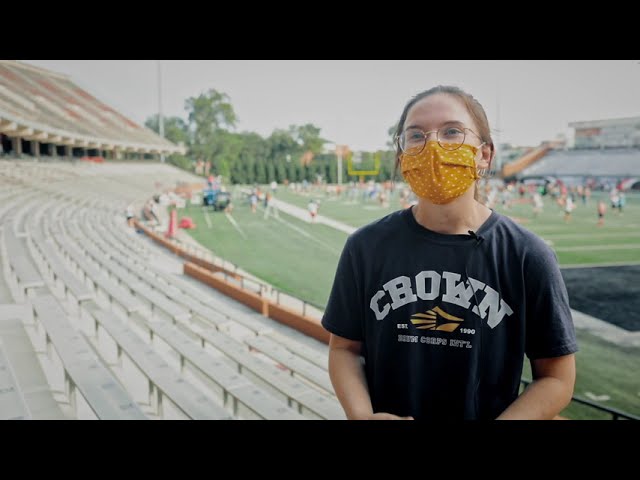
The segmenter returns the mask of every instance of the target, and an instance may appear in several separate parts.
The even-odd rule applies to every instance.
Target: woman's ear
[[[479,156],[476,160],[477,168],[484,171],[488,170],[490,166],[495,155],[495,151],[492,144],[484,144],[480,149]]]

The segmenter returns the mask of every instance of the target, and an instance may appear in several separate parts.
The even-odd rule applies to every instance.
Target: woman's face
[[[465,143],[477,147],[483,142],[478,136],[478,129],[463,102],[454,96],[442,93],[437,93],[424,98],[411,107],[407,115],[404,128],[418,128],[426,132],[434,131],[445,125],[454,124],[464,128],[470,128],[474,133],[466,131]],[[491,157],[491,148],[485,145],[479,150],[475,160],[478,168],[483,169],[488,168]],[[436,140],[436,132],[429,134],[427,140]]]

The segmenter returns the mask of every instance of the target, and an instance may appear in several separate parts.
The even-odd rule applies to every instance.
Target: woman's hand
[[[385,412],[373,413],[372,407],[365,375],[360,358],[361,342],[351,340],[332,334],[330,338],[329,365],[329,374],[337,396],[349,420],[414,420],[413,417],[402,417]]]

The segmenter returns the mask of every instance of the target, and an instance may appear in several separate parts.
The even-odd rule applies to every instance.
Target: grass
[[[602,197],[608,205],[608,196],[598,191],[586,206],[578,201],[569,222],[565,222],[564,214],[558,206],[552,204],[550,199],[545,199],[545,207],[543,212],[538,218],[534,218],[531,205],[518,203],[508,210],[497,208],[500,212],[516,219],[526,228],[532,231],[551,243],[552,248],[558,248],[557,254],[561,267],[576,264],[622,262],[640,262],[640,196],[629,194],[623,215],[618,215],[609,210],[605,215],[605,226],[597,227],[596,203]],[[589,246],[596,247],[589,251]]]
[[[253,215],[248,206],[240,205],[235,208],[232,215],[244,235],[240,233],[223,212],[208,212],[212,228],[208,228],[202,207],[190,205],[181,215],[191,216],[199,228],[189,231],[193,237],[221,257],[232,262],[285,292],[306,300],[321,307],[326,304],[339,256],[347,235],[324,225],[306,223],[280,213],[281,221],[271,218],[264,220],[262,210]]]
[[[262,209],[254,215],[241,197],[235,197],[235,208],[232,215],[241,230],[242,235],[222,212],[208,213],[212,226],[208,227],[201,206],[191,206],[180,214],[192,216],[199,228],[190,232],[193,237],[219,255],[286,292],[322,307],[327,301],[341,250],[347,238],[346,234],[322,225],[306,223],[281,213],[281,221],[263,218]],[[556,251],[561,266],[618,262],[640,262],[640,248],[628,248],[628,246],[640,247],[640,196],[628,195],[624,216],[617,216],[609,210],[605,216],[605,227],[597,227],[596,200],[607,195],[597,192],[586,207],[578,202],[570,223],[565,223],[563,212],[546,198],[544,211],[538,218],[534,218],[530,204],[517,204],[507,211],[497,206],[497,211],[513,217],[524,226],[548,241]],[[603,403],[640,416],[640,350],[620,347],[583,332],[578,331],[580,351],[577,355],[578,373],[575,394],[584,397],[586,391],[597,395],[608,394],[612,399]],[[349,203],[342,200],[329,199],[319,192],[303,195],[279,188],[277,198],[305,208],[310,197],[322,200],[319,213],[358,228],[399,208],[397,198],[392,199],[390,208],[384,209],[374,202]],[[593,409],[573,403],[563,414],[570,418],[607,418]]]
[[[640,380],[638,374],[640,370],[640,351],[635,348],[617,346],[586,332],[578,330],[577,334],[580,350],[576,355],[577,376],[574,395],[586,399],[588,391],[595,395],[608,395],[611,399],[599,403],[605,406],[616,408],[629,413],[640,416]],[[568,408],[560,414],[573,419],[611,419],[610,415],[572,401]],[[531,379],[531,372],[528,360],[522,376]]]
[[[295,193],[282,187],[278,189],[277,198],[295,205],[306,209],[309,199],[313,198],[321,201],[320,207],[318,213],[328,217],[345,223],[352,226],[357,227],[364,225],[384,216],[400,208],[400,205],[396,195],[391,199],[389,208],[382,208],[377,201],[365,202],[361,201],[355,202],[344,199],[337,199],[334,197],[327,197],[324,193],[317,191],[305,193]]]
[[[640,195],[628,194],[624,214],[620,216],[609,210],[605,215],[605,226],[597,227],[596,203],[602,197],[608,206],[608,194],[597,191],[585,206],[579,200],[569,222],[565,222],[564,213],[558,205],[553,205],[550,198],[545,198],[545,207],[543,213],[534,218],[531,204],[514,204],[508,211],[501,206],[496,207],[497,211],[513,218],[526,228],[544,238],[555,249],[561,266],[568,266],[578,264],[625,262],[640,262]],[[305,209],[310,198],[321,199],[319,213],[333,219],[338,220],[355,227],[364,225],[400,208],[397,194],[392,196],[389,208],[382,208],[376,201],[366,202],[360,199],[356,202],[326,196],[320,189],[304,193],[296,193],[284,188],[280,187],[277,193],[278,198]],[[596,247],[591,250],[586,248],[590,246]],[[607,248],[601,249],[604,244]]]

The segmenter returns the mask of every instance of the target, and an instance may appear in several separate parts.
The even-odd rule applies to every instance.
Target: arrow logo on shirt
[[[434,307],[434,308],[423,313],[417,313],[412,315],[411,322],[418,329],[431,330],[435,330],[451,332],[455,331],[464,320],[461,318],[448,314],[439,307]]]

